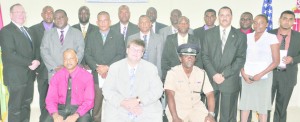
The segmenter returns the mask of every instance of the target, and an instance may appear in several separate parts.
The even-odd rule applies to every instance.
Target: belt
[[[286,68],[275,67],[277,68],[273,69],[276,71],[285,72],[286,70]]]

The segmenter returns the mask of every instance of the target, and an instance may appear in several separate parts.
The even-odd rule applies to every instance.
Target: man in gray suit
[[[165,27],[167,27],[167,25],[160,23],[156,21],[157,17],[157,10],[153,7],[149,7],[146,12],[146,15],[149,16],[150,19],[152,23],[152,31],[157,34],[159,31],[161,29]]]
[[[37,24],[30,27],[30,29],[32,32],[31,36],[36,42],[36,50],[40,59],[40,65],[37,69],[36,71],[37,73],[37,78],[39,97],[40,113],[41,113],[40,117],[40,121],[43,120],[44,117],[41,115],[46,115],[42,113],[47,113],[47,111],[45,107],[45,99],[47,94],[48,88],[48,72],[46,67],[43,61],[40,56],[40,46],[42,42],[43,34],[44,36],[44,31],[47,31],[53,28],[54,27],[53,18],[54,11],[52,7],[50,6],[45,6],[42,11],[41,15],[43,19],[43,21]]]
[[[77,55],[80,63],[83,58],[84,50],[84,40],[82,35],[80,31],[68,25],[68,19],[67,15],[65,11],[61,9],[59,9],[55,11],[54,15],[54,19],[55,27],[48,31],[45,31],[40,49],[41,51],[41,56],[47,68],[48,72],[48,76],[49,80],[50,80],[54,73],[55,73],[63,67],[63,52],[67,49],[71,48],[75,50],[77,53]]]
[[[81,31],[85,41],[86,43],[86,35],[87,35],[95,29],[97,30],[98,29],[96,25],[94,25],[89,22],[90,16],[90,11],[88,7],[86,6],[82,6],[81,8],[80,6],[78,13],[79,23],[72,26],[73,27]],[[81,63],[81,64],[85,69],[90,70],[90,69],[86,63],[85,60],[85,59],[84,57]]]
[[[220,25],[205,31],[205,38],[202,45],[202,58],[204,66],[214,90],[215,96],[215,121],[218,117],[219,105],[220,103],[220,122],[236,122],[237,108],[237,104],[240,88],[239,73],[245,62],[247,44],[246,39],[246,35],[242,33],[238,30],[231,26],[232,12],[230,8],[225,6],[219,10],[218,17]]]
[[[93,111],[93,117],[95,122],[101,122],[102,103],[103,99],[102,91],[102,87],[107,75],[107,73],[111,64],[124,58],[125,56],[125,43],[123,40],[123,36],[117,32],[113,31],[110,27],[111,22],[109,14],[105,11],[102,11],[98,13],[97,18],[97,24],[99,29],[96,29],[91,32],[87,37],[85,51],[85,58],[86,62],[90,68],[91,68],[95,84],[95,105]]]
[[[2,50],[3,72],[3,77],[4,83],[8,88],[9,95],[10,95],[8,103],[8,122],[30,122],[30,105],[33,99],[33,94],[35,75],[35,70],[40,64],[37,53],[35,40],[32,39],[31,34],[27,27],[23,27],[26,20],[26,12],[21,4],[15,4],[10,7],[10,15],[11,21],[8,25],[4,26],[0,32],[0,42]]]
[[[173,34],[168,36],[166,40],[166,42],[163,49],[161,65],[162,73],[162,80],[164,81],[166,75],[168,70],[169,70],[173,67],[180,64],[179,56],[177,52],[177,49],[179,45],[186,43],[191,43],[195,44],[200,47],[200,42],[197,38],[190,34],[188,32],[190,24],[188,18],[184,16],[181,16],[178,20],[178,33]],[[203,65],[201,59],[200,53],[198,53],[197,56],[197,60],[195,65],[199,67],[199,68],[203,68]]]
[[[118,12],[119,22],[111,26],[111,29],[115,31],[116,32],[120,32],[118,33],[123,34],[124,40],[125,41],[127,40],[128,36],[130,36],[131,35],[139,32],[139,30],[137,26],[137,25],[134,24],[129,21],[130,17],[130,12],[129,7],[125,5],[121,5],[118,10]]]
[[[293,26],[295,18],[295,14],[291,11],[289,10],[285,10],[287,11],[282,12],[280,17],[279,20],[280,27],[276,29],[270,31],[270,33],[276,34],[278,39],[281,43],[280,50],[286,50],[287,52],[287,56],[285,56],[282,60],[282,62],[287,65],[286,66],[285,68],[281,67],[277,67],[273,72],[272,97],[272,103],[274,100],[276,94],[275,105],[275,110],[274,115],[273,122],[286,122],[287,113],[287,109],[294,87],[295,86],[297,82],[298,64],[300,61],[300,47],[299,49],[300,41],[300,33],[291,29]],[[270,111],[268,114],[268,122],[270,122]]]
[[[162,106],[159,100],[162,94],[163,90],[163,86],[158,74],[157,69],[153,64],[142,59],[143,54],[145,49],[144,41],[139,39],[135,40],[132,40],[127,43],[127,58],[121,60],[111,65],[108,75],[103,87],[103,94],[106,100],[105,105],[104,121],[111,122],[162,122]]]
[[[171,12],[170,18],[171,24],[171,26],[166,27],[159,30],[159,34],[163,37],[163,44],[165,44],[166,40],[168,35],[174,34],[178,32],[178,20],[182,15],[181,11],[178,9],[173,9]],[[189,34],[193,34],[193,30],[189,28],[188,32]]]
[[[195,28],[193,32],[196,37],[202,42],[204,39],[205,33],[204,35],[205,30],[215,27],[215,22],[217,17],[216,16],[216,11],[213,9],[207,9],[204,14],[204,17],[205,25],[203,25],[203,26],[196,29]]]
[[[140,28],[140,32],[133,35],[129,36],[127,42],[134,39],[140,39],[144,41],[145,43],[145,51],[143,57],[143,59],[148,61],[154,64],[158,69],[159,76],[161,77],[161,57],[163,48],[162,45],[162,37],[159,35],[154,33],[151,29],[151,22],[149,17],[145,15],[141,15],[139,19],[138,27]]]

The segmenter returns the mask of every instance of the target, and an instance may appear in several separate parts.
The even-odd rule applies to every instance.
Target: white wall
[[[203,19],[203,14],[206,9],[211,8],[215,9],[217,12],[220,7],[224,6],[228,6],[232,8],[233,14],[233,20],[232,25],[238,28],[239,26],[239,20],[240,14],[246,11],[251,12],[254,16],[261,13],[261,11],[263,0],[148,0],[148,3],[86,3],[85,0],[0,0],[4,22],[5,25],[10,22],[9,13],[9,7],[16,3],[21,3],[24,7],[27,13],[27,19],[26,26],[30,26],[34,24],[39,23],[41,20],[40,14],[43,7],[47,5],[54,7],[54,9],[63,9],[67,12],[69,19],[69,24],[73,25],[74,24],[78,23],[77,13],[79,7],[85,5],[89,7],[91,11],[91,23],[95,24],[96,18],[97,13],[104,10],[110,13],[113,24],[119,21],[117,15],[118,7],[123,4],[127,4],[130,8],[131,12],[131,20],[133,23],[137,23],[138,17],[142,14],[144,14],[148,7],[155,7],[158,12],[158,21],[170,25],[169,15],[171,10],[176,8],[181,10],[184,16],[187,16],[190,20],[191,24],[191,28],[196,28],[204,24]],[[273,26],[278,28],[278,19],[282,11],[286,10],[290,10],[295,7],[296,0],[273,0]],[[298,79],[298,84],[295,88],[293,95],[290,102],[290,106],[296,106],[300,107],[300,87],[300,83]]]

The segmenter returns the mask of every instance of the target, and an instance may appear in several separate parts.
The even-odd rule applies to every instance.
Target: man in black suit
[[[200,47],[200,41],[194,36],[188,33],[190,24],[190,22],[188,18],[184,16],[181,16],[178,20],[178,33],[172,34],[167,37],[166,42],[163,49],[162,57],[161,61],[162,79],[163,82],[165,78],[168,70],[169,70],[173,67],[180,64],[179,56],[177,52],[177,50],[178,46],[182,44],[189,43],[195,44]],[[200,54],[197,54],[197,59],[198,61],[194,64],[200,68],[204,68],[203,67],[201,59]]]
[[[95,84],[95,104],[94,109],[92,115],[94,119],[94,122],[101,122],[102,100],[103,100],[102,89],[103,84],[105,79],[106,79],[107,73],[111,64],[121,59],[125,58],[125,43],[121,34],[110,29],[110,25],[111,21],[110,18],[109,13],[105,12],[106,11],[102,11],[98,13],[97,18],[97,24],[99,29],[96,29],[91,32],[87,37],[85,51],[85,58],[86,62],[90,68],[91,68]]]
[[[156,21],[157,17],[157,10],[153,7],[151,7],[147,9],[146,14],[150,19],[152,23],[152,31],[157,34],[158,34],[159,30],[165,27],[167,27],[167,25],[160,23]]]
[[[216,15],[216,11],[213,9],[207,9],[204,14],[204,17],[205,25],[204,25],[201,27],[195,29],[194,31],[194,35],[202,42],[204,39],[205,33],[204,35],[205,30],[215,27]]]
[[[132,35],[139,32],[138,26],[134,24],[129,21],[130,17],[130,12],[129,7],[125,5],[121,5],[118,10],[118,12],[119,22],[111,26],[111,29],[115,31],[116,32],[120,32],[118,33],[123,34],[123,40],[126,41],[130,35]]]
[[[243,33],[246,34],[251,33],[255,30],[252,29],[253,19],[253,15],[249,12],[246,12],[242,13],[242,14],[240,18],[240,26],[239,30]]]
[[[220,25],[205,31],[205,37],[202,44],[202,60],[206,71],[212,85],[214,89],[215,95],[215,119],[217,122],[219,109],[220,107],[220,122],[236,122],[237,108],[237,103],[240,90],[240,80],[239,74],[241,69],[244,65],[246,57],[247,40],[245,35],[235,28],[231,26],[232,16],[232,12],[229,7],[225,6],[220,9],[218,15]]]
[[[73,27],[79,29],[82,33],[85,41],[86,43],[86,35],[88,35],[92,30],[96,29],[96,30],[98,29],[96,25],[94,25],[89,22],[90,16],[90,11],[88,7],[86,6],[82,6],[81,8],[80,6],[78,13],[79,23],[72,26]],[[83,57],[83,61],[82,59],[81,64],[85,69],[90,70],[90,69],[86,63],[85,59]]]
[[[40,120],[43,120],[44,117],[41,115],[45,115],[44,112],[47,112],[45,106],[45,99],[47,94],[48,88],[48,74],[47,69],[43,61],[40,56],[40,47],[44,33],[44,31],[50,30],[50,29],[54,27],[53,18],[54,11],[52,7],[50,6],[45,6],[42,11],[41,15],[43,19],[43,21],[37,24],[30,27],[30,29],[32,32],[31,36],[34,41],[35,39],[36,45],[36,49],[38,56],[39,54],[40,63],[41,63],[39,67],[38,67],[36,71],[37,73],[37,79],[39,95],[40,113],[41,111]]]
[[[78,15],[79,23],[72,26],[73,27],[79,29],[82,33],[85,39],[86,35],[92,31],[93,29],[97,29],[97,26],[92,24],[89,22],[90,16],[90,11],[88,7],[86,6],[81,6],[78,11]]]
[[[241,14],[240,19],[240,28],[237,30],[241,30],[239,31],[245,34],[251,33],[255,30],[252,29],[253,19],[253,15],[249,12],[245,12]],[[247,122],[251,122],[252,118],[252,110],[250,110]],[[240,80],[240,85],[242,84]],[[240,117],[241,119],[241,115],[240,113]]]
[[[23,27],[26,20],[26,12],[21,4],[15,4],[10,7],[10,13],[11,23],[5,26],[0,32],[0,39],[2,51],[3,68],[3,72],[4,82],[8,89],[10,95],[8,103],[8,122],[30,122],[30,105],[33,99],[33,91],[35,76],[35,72],[34,70],[38,67],[40,63],[36,51],[36,45],[30,34],[30,32],[27,27]]]
[[[276,34],[278,39],[281,43],[280,50],[285,50],[287,51],[287,55],[282,58],[284,59],[281,59],[281,63],[286,65],[284,66],[286,67],[281,67],[281,65],[274,69],[273,73],[272,96],[272,103],[274,100],[276,94],[275,105],[275,110],[274,115],[273,122],[286,122],[287,113],[287,109],[294,87],[295,86],[297,82],[298,64],[300,61],[300,47],[299,49],[300,41],[300,33],[291,29],[294,23],[295,18],[295,14],[291,11],[289,10],[285,10],[287,11],[282,12],[280,16],[279,21],[280,27],[276,29],[270,31],[270,33]],[[268,114],[268,122],[270,122],[270,111]]]

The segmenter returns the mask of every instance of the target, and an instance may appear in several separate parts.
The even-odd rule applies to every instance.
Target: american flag
[[[268,20],[268,25],[267,30],[272,30],[273,28],[272,16],[273,12],[272,5],[272,0],[264,0],[262,8],[262,14],[265,14],[267,16]]]

